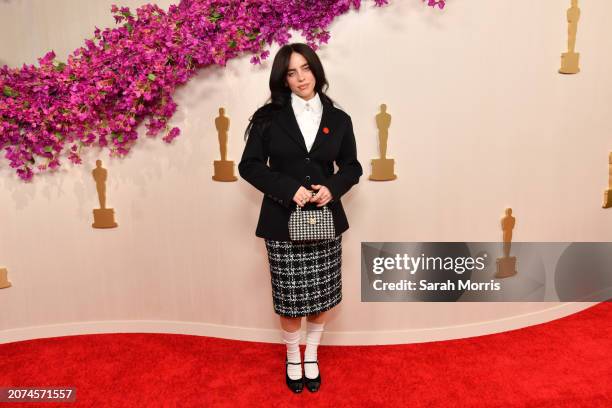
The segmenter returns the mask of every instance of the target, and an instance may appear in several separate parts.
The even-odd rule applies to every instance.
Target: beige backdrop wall
[[[612,38],[612,2],[600,0],[583,1],[577,44],[583,72],[573,77],[556,74],[566,43],[565,11],[570,1],[518,1],[451,0],[443,12],[424,7],[419,0],[402,0],[378,10],[368,1],[360,11],[341,16],[333,25],[331,43],[319,51],[331,85],[329,93],[353,118],[359,153],[366,175],[343,199],[351,224],[343,239],[343,302],[331,313],[324,344],[366,344],[426,341],[498,332],[551,320],[591,306],[587,303],[360,303],[360,242],[365,241],[494,241],[500,239],[499,221],[505,207],[511,206],[517,218],[515,241],[610,241],[612,213],[599,208],[608,173],[607,160],[611,144],[612,57],[607,39]],[[59,174],[38,176],[31,185],[20,182],[3,158],[0,166],[0,263],[8,267],[12,288],[0,290],[0,341],[93,332],[175,332],[274,342],[279,341],[278,320],[272,309],[270,280],[264,242],[254,234],[262,195],[242,179],[235,183],[212,182],[212,161],[220,157],[213,119],[221,105],[231,118],[228,158],[238,161],[244,145],[242,134],[250,115],[268,97],[267,83],[272,57],[260,67],[249,64],[248,56],[230,61],[226,68],[205,69],[175,95],[180,106],[171,124],[180,126],[183,134],[170,145],[144,136],[126,159],[112,159],[94,149],[84,156],[84,165],[75,167],[65,161]],[[0,2],[0,64],[33,63],[52,48],[63,61],[96,27],[113,26],[110,7],[114,0],[5,0]],[[398,179],[390,183],[368,182],[369,160],[378,154],[374,116],[383,101],[393,116],[387,155],[396,159]],[[94,230],[90,226],[97,197],[90,171],[100,157],[108,170],[107,203],[116,210],[118,230]],[[138,6],[145,1],[121,1],[121,5]],[[166,10],[171,0],[158,1]]]

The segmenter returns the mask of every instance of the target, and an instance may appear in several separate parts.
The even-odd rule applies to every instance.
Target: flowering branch
[[[83,147],[95,145],[109,148],[111,156],[125,156],[138,138],[137,127],[146,117],[146,135],[151,136],[164,132],[162,140],[169,143],[181,133],[177,127],[169,129],[168,122],[178,107],[172,96],[177,86],[186,83],[199,69],[214,64],[225,66],[227,61],[245,52],[254,54],[249,62],[258,64],[270,55],[264,47],[275,42],[282,45],[290,41],[289,29],[299,30],[313,50],[329,40],[328,27],[335,18],[352,8],[359,9],[361,0],[181,0],[178,5],[171,5],[167,12],[153,4],[144,5],[133,12],[127,7],[112,6],[111,11],[118,27],[101,30],[96,27],[92,38],[86,39],[84,45],[69,55],[66,63],[57,61],[53,51],[38,59],[39,67],[24,64],[22,68],[10,68],[5,65],[0,70],[0,148],[6,152],[5,157],[21,179],[28,181],[37,173],[58,168],[63,154],[74,164],[81,164],[80,152]],[[428,0],[427,6],[443,8],[445,1]],[[374,0],[376,7],[386,5],[388,0]]]

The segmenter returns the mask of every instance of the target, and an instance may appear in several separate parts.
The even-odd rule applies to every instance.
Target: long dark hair
[[[291,103],[291,89],[285,83],[291,55],[295,52],[299,53],[305,58],[316,81],[314,89],[319,95],[323,104],[326,100],[332,106],[335,102],[324,93],[329,87],[320,58],[311,47],[303,43],[291,43],[281,47],[275,56],[272,66],[269,80],[270,96],[264,105],[257,110],[249,119],[249,123],[245,131],[244,139],[247,139],[251,129],[254,125],[261,126],[261,132],[265,130],[274,114]]]

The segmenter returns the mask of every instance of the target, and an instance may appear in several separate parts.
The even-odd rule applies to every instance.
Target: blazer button
[[[305,162],[308,163],[310,162],[310,158],[308,156],[306,159],[305,157]]]
[[[306,181],[310,181],[310,176],[308,175],[305,177]]]

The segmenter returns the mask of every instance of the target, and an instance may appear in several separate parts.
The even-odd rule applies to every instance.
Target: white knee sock
[[[324,323],[318,324],[313,322],[307,321],[306,347],[304,357],[304,361],[317,361],[317,350],[324,328]],[[318,365],[313,363],[304,364],[305,375],[307,378],[314,379],[319,375]]]
[[[287,347],[287,361],[294,363],[301,363],[301,359],[299,346],[300,334],[300,330],[296,330],[295,332],[288,332],[283,329],[282,332],[283,340]],[[290,379],[298,379],[302,377],[302,369],[301,365],[295,364],[288,364],[287,369],[287,373]]]

